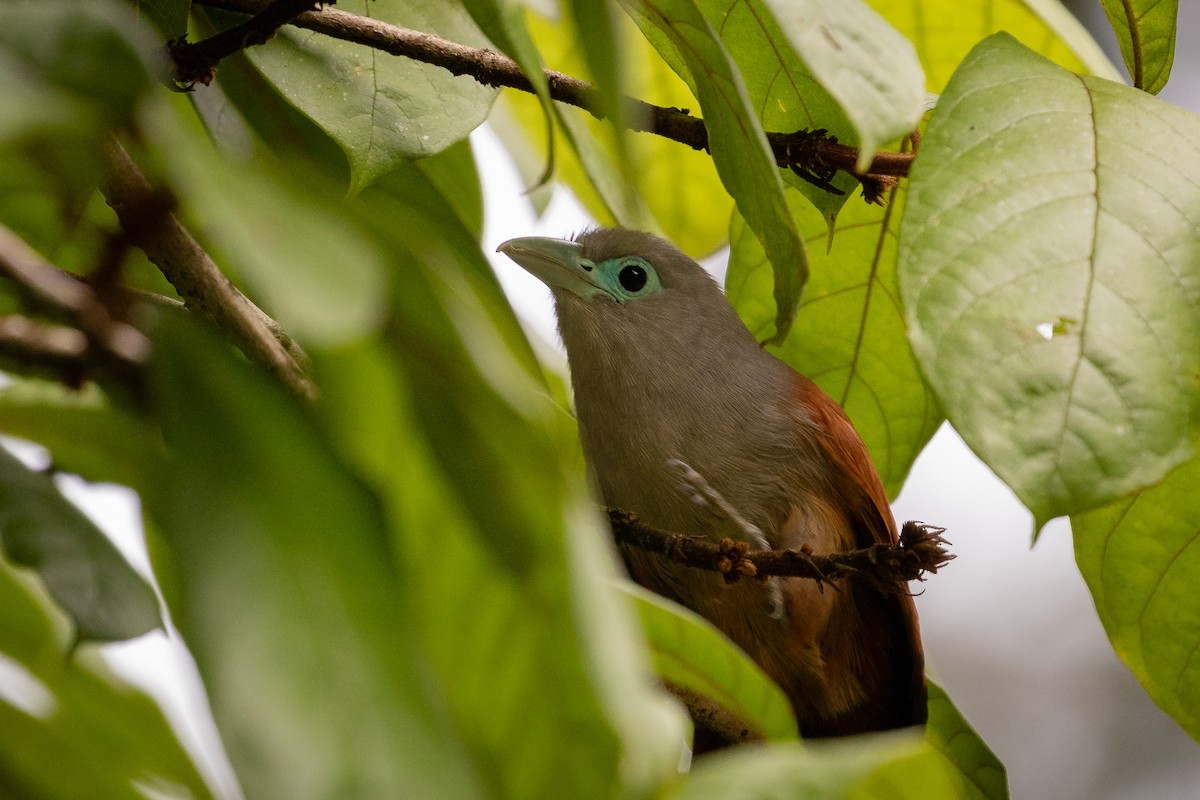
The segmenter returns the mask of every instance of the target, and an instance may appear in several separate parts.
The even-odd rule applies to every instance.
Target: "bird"
[[[717,283],[699,264],[664,239],[645,232],[615,227],[589,229],[570,239],[524,237],[507,240],[497,249],[550,287],[567,357],[584,458],[604,504],[636,515],[642,523],[666,531],[712,539],[746,539],[745,525],[757,527],[769,547],[826,554],[899,540],[883,483],[845,410],[810,380],[764,348],[742,321]],[[834,737],[924,724],[927,716],[924,660],[915,605],[903,585],[889,592],[853,576],[829,588],[805,578],[774,578],[768,583],[744,579],[728,586],[722,576],[622,544],[625,563],[634,581],[702,615],[739,646],[786,692],[803,738]],[[678,463],[697,473],[741,519],[716,513],[679,487]]]

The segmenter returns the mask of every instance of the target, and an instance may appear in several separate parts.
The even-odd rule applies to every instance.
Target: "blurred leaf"
[[[191,5],[191,0],[132,0],[137,12],[157,28],[163,36],[164,41],[170,41],[187,34],[188,16]]]
[[[185,99],[173,94],[169,99],[176,113],[162,105],[146,116],[145,125],[152,136],[156,155],[164,161],[168,185],[180,198],[183,212],[196,223],[196,234],[212,247],[211,255],[225,268],[232,266],[251,289],[257,302],[302,344],[335,344],[363,336],[381,323],[386,303],[386,275],[383,256],[376,244],[342,213],[336,189],[297,163],[286,169],[266,152],[223,156],[199,129]],[[314,224],[314,220],[331,220],[330,224]]]
[[[506,0],[463,0],[463,4],[483,33],[504,53],[514,60],[531,83],[542,110],[545,138],[548,148],[546,161],[538,182],[549,180],[553,173],[555,164],[554,141],[554,105],[540,55],[526,26],[523,4],[510,2]]]
[[[1135,87],[1157,95],[1169,78],[1174,57],[1178,0],[1100,0],[1114,31],[1125,63]]]
[[[400,563],[375,496],[342,465],[299,407],[222,345],[173,320],[159,328],[154,379],[158,412],[176,460],[171,476],[174,498],[154,511],[178,561],[184,605],[173,613],[201,670],[226,747],[248,797],[315,798],[433,796],[449,798],[481,796],[478,778],[428,691],[433,687],[417,654],[412,602],[398,575]]]
[[[58,383],[9,377],[10,384],[0,390],[0,432],[39,443],[51,452],[55,469],[80,475],[90,481],[114,482],[146,492],[161,474],[165,452],[159,433],[144,422],[113,406],[96,385],[87,384],[79,390],[71,390]]]
[[[661,232],[689,254],[697,257],[711,253],[725,241],[724,224],[732,204],[708,155],[655,135],[633,135],[626,141],[636,192],[651,215],[628,205],[620,194],[616,203],[612,191],[598,192],[593,183],[605,186],[620,175],[611,129],[585,112],[562,108],[559,115],[573,123],[569,142],[561,130],[556,177],[568,186],[590,213],[605,225],[619,221],[631,226]],[[627,90],[632,96],[661,106],[696,108],[694,95],[625,16],[616,18],[617,38],[624,45],[619,55],[628,81]],[[576,27],[565,20],[556,24],[531,14],[528,24],[549,67],[580,77],[591,77],[583,58]],[[509,92],[500,102],[525,129],[529,148],[541,128],[538,107],[532,98]],[[586,137],[580,129],[585,128],[591,135]],[[585,153],[575,156],[575,147]]]
[[[62,496],[49,476],[28,469],[5,449],[0,446],[0,540],[5,556],[14,564],[35,570],[53,599],[74,622],[76,641],[118,641],[134,638],[163,625],[157,598],[149,584],[138,575],[105,535],[84,514]]]
[[[870,5],[913,42],[925,73],[928,91],[939,93],[943,91],[951,75],[974,45],[995,32],[1006,31],[1031,49],[1069,70],[1119,80],[1118,74],[1099,46],[1078,20],[1057,0],[958,0],[951,5],[937,0],[866,0]]]
[[[1195,490],[1200,480],[1200,459],[1192,459],[1158,485],[1088,513],[1074,515],[1071,520],[1077,563],[1091,591],[1099,616],[1118,655],[1138,678],[1149,695],[1194,738],[1200,741],[1200,662],[1195,658],[1200,645],[1200,608],[1195,599],[1195,588],[1200,580],[1200,498]]]
[[[43,594],[5,563],[0,563],[0,681],[0,797],[50,800],[89,798],[143,800],[147,797],[188,797],[197,800],[213,797],[154,700],[111,675],[95,653],[77,652],[69,658],[55,642],[61,637]]]
[[[618,586],[623,593],[633,599],[650,644],[655,671],[662,679],[716,701],[768,740],[791,740],[797,738],[797,724],[790,704],[782,690],[743,652],[711,623],[692,612],[628,581],[622,581]]]
[[[496,92],[467,77],[456,77],[435,66],[381,53],[371,48],[285,26],[269,44],[246,51],[248,57],[288,99],[332,136],[345,151],[351,166],[351,192],[357,192],[413,157],[431,155],[462,139],[485,119]],[[338,9],[425,32],[435,33],[458,43],[483,47],[487,43],[458,4],[383,0],[358,0],[340,4]]]
[[[929,682],[929,720],[926,727],[926,742],[960,772],[963,780],[958,797],[964,800],[1006,800],[1009,796],[1006,768],[969,724],[939,686]]]
[[[17,0],[0,6],[0,65],[6,77],[0,88],[0,141],[43,132],[48,127],[86,134],[128,118],[140,96],[153,84],[152,74],[164,69],[165,58],[154,38],[125,4],[99,0],[83,3],[66,0]]]
[[[997,34],[972,51],[936,108],[913,171],[898,257],[899,277],[912,347],[951,422],[976,453],[1019,495],[1041,525],[1053,516],[1086,510],[1155,482],[1191,455],[1200,371],[1200,258],[1191,211],[1200,203],[1199,119],[1132,89],[1100,79],[1075,77],[1028,51],[1007,35]]]
[[[809,247],[811,275],[793,330],[783,344],[769,349],[800,372],[811,378],[847,411],[866,446],[890,496],[897,495],[918,454],[944,419],[932,394],[924,382],[907,340],[896,277],[897,234],[904,205],[904,186],[893,190],[883,208],[857,199],[845,207],[830,234],[820,214],[793,192],[786,193],[796,224]],[[771,275],[761,246],[736,213],[731,223],[731,249],[726,284],[727,294],[756,338],[766,339],[772,329]]]
[[[791,744],[749,745],[705,756],[664,796],[673,800],[719,800],[736,797],[742,800],[772,800],[786,797],[807,800],[837,800],[841,798],[869,800],[959,800],[958,783],[939,756],[923,745],[918,735],[907,731]]]
[[[691,0],[647,0],[635,4],[629,0],[625,7],[642,27],[653,26],[667,37],[683,58],[693,78],[708,132],[710,151],[723,183],[737,203],[740,212],[761,242],[774,269],[775,329],[771,342],[783,341],[791,327],[809,271],[804,245],[795,227],[785,201],[782,180],[737,70],[717,36]]]

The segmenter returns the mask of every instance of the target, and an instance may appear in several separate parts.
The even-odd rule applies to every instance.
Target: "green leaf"
[[[707,756],[694,763],[692,770],[664,795],[671,800],[722,800],[733,797],[749,800],[770,800],[787,797],[808,800],[959,800],[961,783],[940,756],[924,745],[914,732],[898,732],[791,744],[749,745]]]
[[[301,343],[334,345],[361,337],[381,324],[385,309],[387,275],[382,251],[343,211],[344,205],[335,199],[339,190],[299,164],[284,165],[262,150],[241,154],[221,154],[199,126],[185,99],[175,94],[166,100],[175,107],[157,106],[144,119],[158,157],[164,161],[167,183],[180,198],[182,210],[217,262],[244,280],[259,304]]]
[[[1135,87],[1157,95],[1169,78],[1174,57],[1178,0],[1100,0],[1114,31],[1125,63]]]
[[[790,704],[782,690],[743,652],[712,624],[690,611],[628,581],[622,581],[618,587],[634,601],[649,641],[656,673],[667,682],[716,701],[756,731],[762,737],[774,740],[789,740],[797,738],[797,724]]]
[[[62,496],[49,476],[29,469],[0,446],[0,540],[5,556],[14,564],[36,570],[50,595],[74,622],[76,642],[119,641],[137,637],[163,625],[157,598],[149,584],[134,570],[105,535],[84,514]]]
[[[289,397],[216,341],[173,320],[159,328],[153,381],[157,413],[176,459],[169,477],[173,498],[152,510],[178,564],[183,606],[172,611],[201,671],[229,755],[248,797],[315,798],[429,796],[452,798],[481,796],[479,781],[430,691],[434,688],[418,655],[413,604],[399,573],[401,566],[376,498],[338,459],[309,418]]]
[[[1198,409],[1200,362],[1200,259],[1190,210],[1200,203],[1200,118],[1128,87],[1065,72],[1001,33],[982,42],[963,63],[934,113],[913,171],[897,263],[912,347],[950,420],[975,452],[1020,496],[1040,525],[1053,516],[1083,511],[1155,482],[1192,454],[1191,423]]]
[[[1200,499],[1195,491],[1200,479],[1200,459],[1193,459],[1172,473],[1162,483],[1091,512],[1071,517],[1077,564],[1090,589],[1101,620],[1115,650],[1157,704],[1173,717],[1192,737],[1200,741],[1200,660],[1195,656],[1200,648],[1200,609],[1195,600],[1195,588],[1200,579]]]
[[[67,389],[58,382],[9,378],[10,384],[0,390],[0,432],[39,443],[51,452],[54,466],[58,470],[77,474],[90,481],[114,482],[146,491],[152,487],[161,473],[165,453],[159,433],[143,421],[113,406],[96,385],[88,384],[78,390]]]
[[[924,77],[911,44],[861,0],[783,2],[779,0],[701,0],[697,4],[711,25],[719,29],[727,49],[737,62],[751,98],[766,130],[788,132],[801,128],[825,128],[845,142],[862,147],[859,167],[865,169],[873,152],[884,143],[912,131],[921,117],[924,101]]]
[[[910,0],[866,0],[870,5],[913,42],[925,73],[928,91],[940,93],[955,70],[972,47],[985,37],[1000,31],[1006,31],[1031,49],[1069,70],[1119,80],[1118,74],[1099,46],[1078,20],[1057,0],[976,0],[954,3],[951,14],[946,5],[925,0],[915,3]]]
[[[762,243],[774,270],[775,330],[771,342],[783,341],[791,327],[808,273],[806,251],[788,210],[781,178],[763,132],[754,113],[738,72],[713,29],[690,0],[649,0],[635,4],[630,0],[626,7],[643,28],[651,25],[661,31],[680,53],[695,81],[695,88],[707,126],[711,153],[719,175],[750,227]]]
[[[62,636],[45,594],[0,560],[0,682],[0,797],[69,800],[85,797],[118,800],[144,800],[147,796],[211,798],[211,793],[154,700],[112,675],[96,653],[79,651],[68,657],[56,643]]]
[[[512,58],[519,66],[532,85],[541,107],[548,150],[545,168],[539,182],[549,179],[553,172],[555,163],[554,144],[554,105],[540,55],[525,22],[523,5],[502,0],[463,0],[463,4],[481,30],[500,50]]]
[[[621,170],[621,158],[611,125],[575,109],[560,107],[558,111],[561,120],[556,177],[570,188],[591,215],[606,225],[616,223],[661,233],[690,255],[699,257],[711,253],[724,242],[723,225],[732,204],[708,155],[659,136],[635,135],[625,139],[628,174]],[[628,79],[627,91],[638,98],[661,106],[695,108],[695,98],[690,90],[623,14],[615,20],[622,74]],[[592,78],[577,39],[582,35],[569,18],[553,23],[531,13],[528,24],[549,66],[567,74]],[[513,145],[513,131],[504,136],[506,147],[517,156],[540,140],[542,121],[537,103],[525,94],[506,93],[498,106],[502,120],[505,112],[525,131],[523,147]],[[621,180],[632,180],[635,191],[630,199]],[[501,122],[500,134],[507,130]],[[690,189],[680,193],[680,185]]]
[[[455,77],[439,67],[383,53],[365,46],[286,27],[268,44],[245,51],[250,59],[287,98],[339,143],[351,163],[351,193],[359,191],[407,160],[436,153],[462,139],[485,119],[496,92],[467,77]],[[484,47],[487,43],[458,4],[393,0],[358,0],[340,4],[337,8],[380,21],[438,35],[463,44]]]
[[[892,191],[883,207],[856,200],[843,209],[830,233],[820,214],[790,191],[787,197],[797,226],[809,247],[811,275],[793,330],[782,344],[770,350],[814,381],[847,411],[867,448],[890,496],[896,496],[918,454],[944,419],[935,399],[923,380],[907,339],[896,274],[897,234],[906,196],[903,185]],[[731,252],[726,280],[727,294],[752,332],[764,340],[772,329],[771,272],[761,246],[736,213],[730,225]]]
[[[940,687],[929,682],[929,720],[926,727],[926,741],[933,750],[940,754],[961,774],[963,781],[959,797],[963,800],[1006,800],[1009,796],[1006,768],[969,724]]]

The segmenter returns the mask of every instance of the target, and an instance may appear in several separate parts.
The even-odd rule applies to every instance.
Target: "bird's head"
[[[584,351],[655,351],[665,356],[676,346],[696,346],[698,340],[714,337],[733,338],[740,344],[756,344],[729,304],[719,287],[701,266],[665,240],[647,233],[621,228],[587,230],[572,240],[539,237],[516,238],[502,243],[498,249],[549,286],[555,298],[560,330],[573,362]]]

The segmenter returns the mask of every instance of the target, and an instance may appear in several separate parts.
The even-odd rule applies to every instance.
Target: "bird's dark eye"
[[[636,264],[630,264],[621,269],[618,275],[618,279],[622,287],[627,291],[631,293],[636,293],[646,286],[648,275],[646,269]]]

